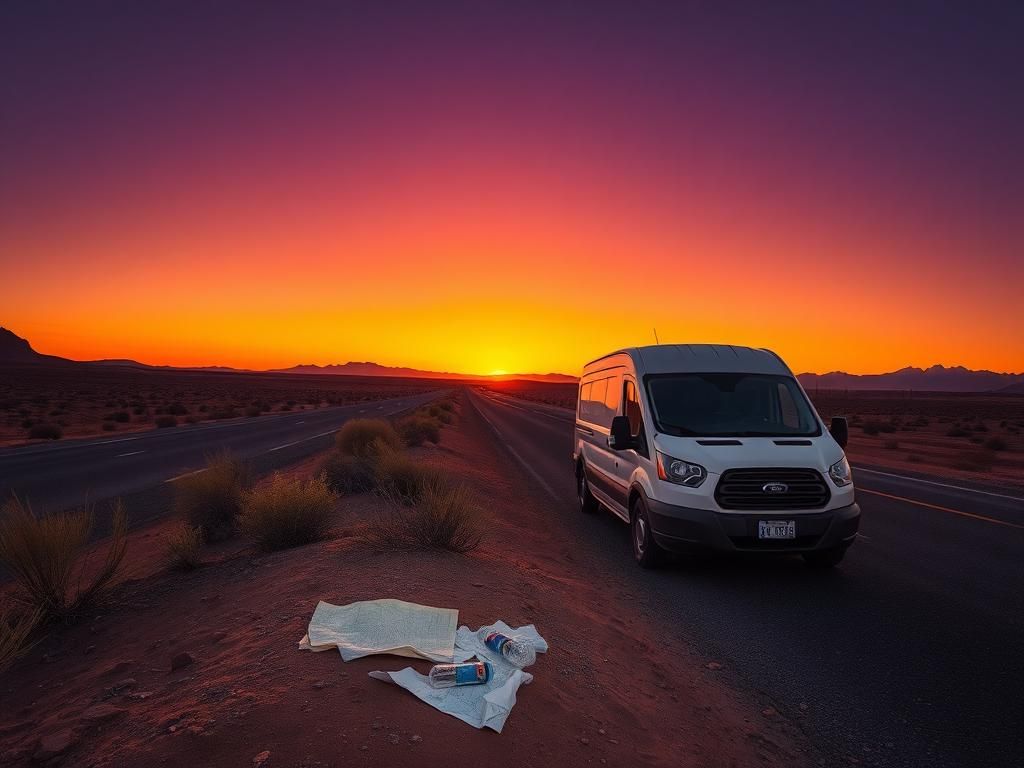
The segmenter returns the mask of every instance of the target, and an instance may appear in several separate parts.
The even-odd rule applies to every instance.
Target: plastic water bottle
[[[531,641],[525,638],[511,637],[481,627],[478,633],[479,639],[490,649],[500,654],[513,665],[521,669],[534,664],[536,660],[536,651]]]
[[[474,661],[462,663],[440,664],[433,666],[428,675],[430,685],[435,688],[446,688],[458,686],[483,684],[489,681],[491,677],[491,665],[485,661]]]

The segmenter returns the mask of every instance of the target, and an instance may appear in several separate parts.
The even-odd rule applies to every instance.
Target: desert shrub
[[[38,608],[16,612],[12,610],[0,615],[0,675],[4,672],[13,662],[31,647],[29,641],[33,631],[39,624],[43,617],[42,611]]]
[[[199,528],[205,541],[219,541],[228,538],[234,533],[244,494],[250,484],[249,467],[226,452],[208,458],[206,470],[179,479],[175,484],[175,508],[178,514],[191,525]]]
[[[342,453],[354,456],[373,456],[387,450],[398,450],[401,446],[401,440],[395,430],[390,423],[381,419],[354,419],[345,423],[336,436],[336,446]]]
[[[972,436],[969,440],[970,443],[977,445],[981,445],[984,441],[983,437],[977,436]]]
[[[181,571],[190,571],[196,569],[201,563],[202,532],[200,528],[182,522],[167,535],[164,544],[164,555],[170,568]]]
[[[0,522],[0,560],[18,584],[29,606],[51,616],[68,619],[93,606],[119,572],[127,546],[127,515],[120,501],[115,503],[111,511],[113,527],[105,559],[98,569],[90,568],[85,556],[93,523],[93,510],[87,509],[37,517],[28,505],[15,496],[4,505]]]
[[[916,454],[910,454],[906,456],[906,461],[909,463],[921,463],[923,460],[921,456]]]
[[[112,431],[116,430],[117,426],[115,422],[111,421],[104,421],[102,424],[103,431]]]
[[[147,408],[143,405],[138,405],[133,408],[133,414],[137,416],[147,414]]]
[[[899,442],[894,439],[890,439],[885,441],[884,448],[890,450],[897,450],[899,447]]]
[[[366,528],[366,539],[373,546],[383,549],[440,549],[458,552],[466,552],[478,547],[484,531],[484,515],[482,509],[465,486],[457,485],[435,478],[425,484],[415,505],[409,506],[398,504],[387,514],[371,522]]]
[[[32,425],[29,431],[29,438],[34,439],[43,439],[56,440],[62,438],[63,432],[60,426],[49,423],[41,422]]]
[[[867,435],[877,435],[881,430],[881,424],[877,421],[872,420],[870,421],[866,421],[862,426],[863,433]]]
[[[1008,445],[1005,440],[994,435],[984,442],[984,447],[989,450],[994,451],[1005,451],[1008,449]]]
[[[284,412],[293,410],[291,406],[287,404],[283,404],[279,407],[279,411]]]
[[[185,423],[189,424],[193,424],[200,423],[202,419],[201,415],[195,414],[188,414],[184,419]]]
[[[439,466],[417,463],[401,452],[390,452],[380,456],[376,463],[376,477],[379,490],[385,495],[402,504],[412,504],[419,500],[425,488],[429,485],[439,486],[449,481],[447,475]]]
[[[972,427],[973,431],[978,432],[986,432],[989,430],[985,424],[979,422]]]
[[[994,452],[984,449],[977,449],[979,450],[964,451],[959,454],[953,459],[952,466],[957,469],[974,472],[982,472],[991,470],[995,460]]]
[[[260,407],[254,405],[246,408],[245,413],[246,417],[256,417],[261,415],[262,411]]]
[[[176,417],[171,415],[160,415],[155,420],[155,424],[157,428],[165,428],[176,427],[178,423]]]
[[[426,440],[436,444],[440,441],[440,424],[438,420],[424,415],[415,414],[401,419],[396,422],[396,428],[404,443],[410,446],[421,446]]]
[[[439,406],[435,404],[428,407],[427,412],[430,416],[437,418],[440,414],[441,410]]]
[[[122,423],[126,423],[130,421],[130,415],[125,411],[118,411],[107,415],[104,420]]]
[[[204,403],[204,404],[199,405],[197,410],[202,413],[206,413],[209,409],[208,405]]]
[[[437,404],[439,408],[445,411],[450,412],[454,410],[454,401],[447,399],[442,400]]]
[[[165,413],[172,415],[186,415],[189,413],[189,409],[181,402],[174,402],[165,408]]]
[[[442,410],[437,418],[438,418],[441,423],[445,425],[451,425],[454,421],[454,417],[451,412]]]
[[[964,437],[969,435],[970,433],[966,430],[959,426],[955,425],[946,431],[946,436],[951,437]]]
[[[345,493],[357,493],[373,489],[377,483],[375,462],[373,458],[347,455],[336,450],[331,452],[324,460],[320,467],[320,471],[324,476],[329,487],[336,492]]]
[[[32,428],[36,424],[35,420],[30,418],[26,418],[20,424],[21,428],[27,430]]]
[[[237,412],[232,408],[220,408],[209,412],[209,418],[213,420],[231,419],[237,417]]]
[[[323,539],[329,529],[330,517],[337,496],[328,486],[323,476],[306,479],[274,475],[267,484],[246,494],[240,522],[243,532],[256,541],[258,547],[264,551],[273,551],[306,544]]]

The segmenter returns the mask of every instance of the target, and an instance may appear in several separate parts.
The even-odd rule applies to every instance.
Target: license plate
[[[794,539],[796,536],[795,525],[795,521],[758,521],[758,539]]]

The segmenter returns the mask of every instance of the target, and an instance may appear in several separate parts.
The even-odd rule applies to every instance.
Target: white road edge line
[[[489,426],[499,440],[508,450],[513,456],[540,484],[556,501],[560,499],[555,492],[530,464],[525,461],[518,453],[501,435],[499,431],[490,420],[474,402],[473,407]],[[471,395],[470,402],[474,401]]]
[[[140,454],[145,453],[145,450],[140,450],[138,451],[134,451],[121,454],[118,455],[117,458],[126,457]]]
[[[164,483],[170,483],[191,476],[207,471],[207,468],[203,468],[188,472],[182,474],[164,481]]]
[[[960,486],[891,473],[859,467],[854,464],[853,469],[857,471],[921,483],[965,492],[981,494],[1015,501],[1024,502],[1024,498]]]

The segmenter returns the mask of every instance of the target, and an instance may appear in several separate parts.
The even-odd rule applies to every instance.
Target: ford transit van
[[[838,564],[857,535],[860,516],[850,467],[843,452],[847,439],[846,418],[836,417],[827,428],[794,375],[778,355],[769,350],[723,345],[687,344],[638,347],[617,351],[586,364],[579,384],[573,455],[580,508],[589,514],[603,506],[630,524],[634,555],[640,566],[654,567],[665,551],[704,551],[800,553],[809,565],[828,567]]]

